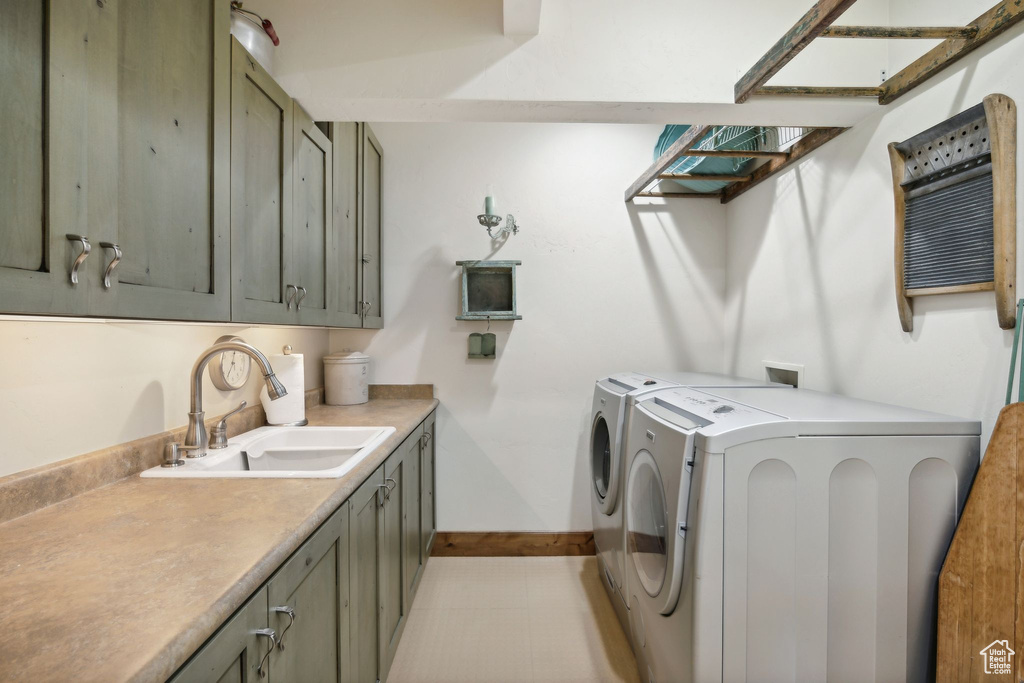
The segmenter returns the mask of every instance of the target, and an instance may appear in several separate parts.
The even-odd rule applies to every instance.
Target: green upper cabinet
[[[5,86],[0,144],[5,162],[0,197],[4,209],[0,224],[0,306],[4,311],[223,321],[229,316],[228,245],[228,54],[229,7],[213,0],[184,0],[170,4],[5,2],[0,10],[0,68]]]
[[[0,159],[4,159],[0,173],[0,296],[0,312],[41,312],[70,313],[84,308],[88,300],[87,268],[79,267],[77,287],[70,282],[71,265],[84,248],[82,242],[69,242],[65,233],[89,235],[83,208],[87,203],[88,186],[83,188],[85,159],[84,150],[72,143],[85,126],[76,116],[82,113],[84,99],[66,79],[84,79],[86,45],[81,41],[48,39],[51,22],[56,35],[69,34],[76,21],[83,21],[85,26],[97,19],[97,8],[74,7],[49,22],[45,2],[0,2],[0,80],[5,86],[0,102]],[[49,197],[60,199],[47,211]],[[72,130],[64,129],[54,123],[71,123]]]
[[[295,290],[295,310],[297,322],[306,325],[324,325],[328,318],[328,254],[332,252],[333,174],[333,151],[331,142],[302,108],[294,104],[293,216],[292,255],[291,263],[286,265],[287,284],[292,284]]]
[[[367,123],[336,122],[328,124],[333,150],[334,174],[333,249],[328,271],[329,283],[328,324],[335,327],[378,328],[383,327],[382,306],[382,181],[383,149]]]
[[[329,124],[333,149],[333,217],[332,228],[333,238],[329,274],[328,324],[332,326],[358,328],[362,326],[361,288],[362,268],[360,250],[360,229],[357,199],[357,183],[359,176],[359,151],[361,135],[360,125],[353,122],[340,122]]]
[[[231,260],[232,320],[244,322],[297,323],[292,311],[295,292],[287,286],[287,265],[291,260],[293,243],[292,228],[293,213],[292,206],[293,105],[288,95],[238,42],[232,38],[231,83]]]
[[[115,300],[103,312],[119,316],[197,320],[228,320],[230,312],[229,245],[230,83],[229,5],[218,0],[177,0],[171,3],[103,2],[104,11],[116,16],[116,41],[104,41],[105,78],[94,100],[104,107],[104,94],[112,94],[117,115],[102,121],[90,121],[90,129],[102,129],[103,149],[95,148],[94,170],[109,176],[110,188],[114,195],[110,216],[93,233],[102,233],[107,225],[112,231],[97,257],[107,266],[121,256],[109,279]]]
[[[383,150],[369,126],[362,123],[359,199],[362,240],[361,244],[363,328],[383,328],[382,297],[382,248],[383,244],[382,225],[382,182]]]

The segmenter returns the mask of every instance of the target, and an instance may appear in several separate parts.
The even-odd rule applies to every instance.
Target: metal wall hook
[[[91,245],[87,237],[73,234],[66,234],[66,238],[70,241],[75,242],[80,242],[82,246],[82,250],[72,265],[70,272],[70,282],[72,286],[78,285],[79,281],[78,271],[82,264],[91,252]]]
[[[122,259],[123,253],[118,244],[109,242],[100,242],[100,246],[105,249],[113,249],[114,255],[107,267],[104,274],[103,283],[105,289],[111,288],[110,278],[115,269]]]

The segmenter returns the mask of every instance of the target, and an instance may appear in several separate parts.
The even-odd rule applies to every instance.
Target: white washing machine
[[[625,540],[621,498],[621,490],[625,472],[623,460],[627,422],[627,396],[637,397],[658,390],[678,385],[706,387],[789,387],[711,373],[658,373],[657,378],[653,374],[628,372],[611,375],[598,380],[594,392],[591,435],[591,493],[594,534],[600,574],[624,629],[628,627],[628,617],[623,593]]]
[[[767,391],[738,388],[699,390],[678,387],[630,399],[624,501],[627,533],[626,579],[631,637],[643,680],[664,683],[719,681],[924,681],[933,679],[937,576],[979,461],[980,422],[796,389]]]

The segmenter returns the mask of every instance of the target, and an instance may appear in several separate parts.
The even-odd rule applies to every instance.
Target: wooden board
[[[1013,403],[1001,411],[939,576],[938,598],[937,681],[1017,681],[1024,677],[1024,595],[1022,591],[1022,566],[1018,550],[1024,541],[1024,403]],[[994,641],[1006,639],[1017,655],[1012,658],[1012,675],[985,674],[981,651]]]
[[[1004,0],[974,20],[968,25],[978,29],[973,38],[949,38],[891,77],[882,86],[882,92],[879,98],[880,104],[888,104],[1011,27],[1024,18],[1024,3],[1019,0]]]
[[[904,190],[901,184],[905,175],[906,161],[894,142],[887,146],[890,160],[894,201],[894,267],[895,289],[898,317],[904,332],[911,332],[913,328],[913,313],[912,304],[907,294],[904,286],[905,274],[905,218],[906,210]]]
[[[1001,329],[1014,329],[1016,322],[1016,213],[1016,108],[1013,99],[1001,94],[993,94],[984,98],[983,102],[989,129],[992,165],[993,195],[994,271],[997,317]]]
[[[683,156],[706,135],[712,127],[708,125],[692,125],[626,190],[624,201],[628,202],[640,194],[663,173],[673,165],[679,158]]]
[[[822,145],[831,140],[847,129],[844,128],[819,128],[802,137],[789,148],[787,157],[773,159],[754,170],[749,182],[731,184],[722,190],[722,203],[726,203],[772,176],[780,172]]]
[[[896,39],[935,39],[958,38],[973,38],[978,32],[978,28],[973,26],[959,27],[902,27],[877,26],[830,26],[821,33],[819,37],[838,38],[873,38]]]
[[[467,557],[535,556],[582,556],[595,554],[594,538],[592,532],[568,532],[556,533],[534,532],[437,532],[436,540],[432,552],[432,556]]]
[[[879,97],[882,88],[877,87],[843,87],[821,86],[762,86],[753,93],[758,96],[842,97]]]
[[[744,102],[830,25],[847,9],[854,4],[855,0],[819,0],[804,15],[736,84],[734,90],[736,104]]]

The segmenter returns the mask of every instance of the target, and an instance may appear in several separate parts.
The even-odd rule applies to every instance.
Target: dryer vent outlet
[[[799,364],[786,363],[771,361],[763,361],[766,381],[789,385],[795,388],[802,385],[802,377],[804,366]]]

